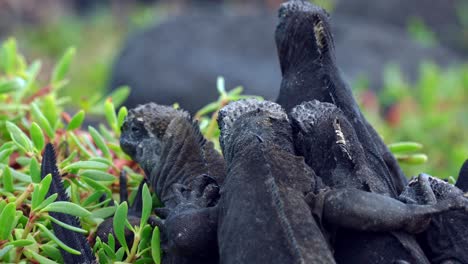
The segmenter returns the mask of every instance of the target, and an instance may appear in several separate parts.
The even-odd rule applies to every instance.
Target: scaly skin
[[[364,149],[352,124],[341,110],[332,104],[315,102],[306,102],[294,108],[291,114],[295,136],[295,144],[298,154],[304,156],[307,164],[312,167],[325,184],[333,189],[353,189],[386,196],[393,200],[387,185],[379,180],[378,171],[366,157]],[[354,228],[359,222],[344,218],[341,222],[332,222],[331,225],[337,228],[334,241],[335,257],[338,263],[391,263],[398,260],[406,261],[410,263],[429,263],[422,250],[413,236],[405,232],[403,226],[395,225],[396,229],[402,231],[390,232],[367,232]],[[380,204],[375,202],[375,206],[365,206],[362,201],[357,200],[356,207],[361,207],[363,212],[367,210],[371,212]],[[389,224],[399,219],[392,213],[381,215],[386,217]],[[427,218],[417,218],[416,223],[427,225]],[[370,217],[369,222],[376,221]],[[324,207],[324,215],[328,209]],[[400,212],[411,213],[404,210]],[[366,226],[364,221],[361,226]]]
[[[335,104],[338,108],[342,110],[354,128],[363,147],[365,155],[378,172],[375,180],[382,182],[386,189],[386,193],[393,197],[397,197],[407,183],[406,179],[393,156],[376,132],[363,116],[353,96],[351,89],[343,79],[336,63],[333,36],[326,11],[305,1],[297,0],[292,0],[281,5],[279,12],[279,22],[277,26],[275,36],[279,59],[283,78],[277,102],[288,111],[302,102],[316,100]]]
[[[197,122],[192,122],[187,112],[160,105],[150,103],[131,110],[122,127],[122,132],[120,140],[122,148],[129,155],[143,168],[153,189],[165,206],[157,210],[157,214],[166,219],[151,218],[150,223],[161,227],[163,240],[162,247],[165,252],[163,263],[217,263],[218,253],[216,239],[216,228],[217,216],[214,208],[218,199],[218,185],[223,183],[225,172],[224,161],[211,142],[207,142],[200,133]]]
[[[221,189],[221,196],[219,204],[219,215],[218,238],[221,263],[334,263],[331,252],[305,200],[306,194],[313,191],[315,177],[312,172],[304,163],[302,158],[295,156],[293,146],[291,129],[286,114],[278,105],[265,101],[247,100],[231,103],[220,111],[218,122],[221,129],[220,141],[227,164],[228,172],[225,182]]]
[[[433,217],[427,230],[419,236],[422,246],[432,263],[445,263],[449,264],[462,263],[468,263],[468,254],[466,250],[468,247],[468,212],[464,211],[450,211]],[[464,194],[468,189],[460,189],[456,186],[464,187],[462,183],[468,180],[468,175],[465,164],[460,171],[459,177],[455,186],[427,175],[422,174],[416,179],[411,181],[407,189],[403,194],[410,197],[416,204],[427,204],[434,201],[438,202],[445,201],[449,199],[462,199],[468,202],[468,195]],[[421,199],[422,195],[418,195],[418,190],[427,189],[433,191],[433,197],[428,203],[427,199]]]

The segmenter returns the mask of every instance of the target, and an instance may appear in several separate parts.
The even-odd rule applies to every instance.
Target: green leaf
[[[99,162],[105,164],[107,164],[109,167],[113,165],[113,161],[102,157],[92,157],[88,160],[90,161]]]
[[[121,261],[123,259],[125,252],[125,248],[121,247],[117,250],[117,251],[115,255],[116,255],[116,259],[117,261]]]
[[[95,192],[93,192],[82,204],[83,207],[86,207],[91,204],[99,200],[104,193],[105,192],[97,191]]]
[[[107,120],[110,126],[114,131],[114,132],[118,133],[119,131],[118,123],[115,109],[114,105],[110,99],[109,99],[105,101],[104,108],[104,113]]]
[[[226,96],[225,83],[225,79],[223,77],[219,76],[217,79],[217,88],[218,92],[222,97]]]
[[[116,237],[122,246],[126,249],[127,253],[129,249],[128,248],[125,237],[125,228],[127,219],[128,207],[126,202],[122,202],[118,207],[115,213],[113,220],[114,234],[115,232]]]
[[[115,251],[115,239],[112,233],[109,233],[108,238],[108,244],[110,248],[114,251]]]
[[[0,216],[6,206],[7,204],[6,200],[0,200]]]
[[[48,94],[50,95],[45,96],[42,101],[43,101],[42,110],[44,115],[49,122],[52,128],[56,129],[56,124],[59,118],[59,114],[61,111],[57,108],[55,96],[52,94]]]
[[[7,253],[12,249],[15,247],[12,245],[8,245],[4,247],[5,248],[0,249],[0,260],[2,260]]]
[[[91,218],[98,218],[105,219],[113,215],[114,214],[116,209],[115,206],[108,206],[110,207],[106,207],[98,209],[92,212]]]
[[[15,216],[16,210],[16,206],[14,202],[7,204],[0,215],[0,240],[6,240],[13,230],[16,225]]]
[[[31,207],[32,210],[35,210],[39,204],[43,202],[48,192],[52,180],[52,176],[53,175],[49,174],[44,177],[39,185],[36,185],[32,194]]]
[[[127,115],[128,115],[128,111],[126,107],[124,106],[119,109],[117,120],[118,118],[118,128],[120,133],[120,130],[124,122]]]
[[[130,88],[127,86],[120,86],[109,95],[108,98],[110,97],[114,106],[117,107],[121,105],[127,98],[130,93]]]
[[[36,122],[32,122],[30,129],[30,132],[31,138],[36,149],[36,150],[40,151],[44,148],[45,144],[45,139],[42,130]]]
[[[63,263],[63,259],[60,250],[53,246],[47,244],[43,244],[42,246],[41,244],[42,254],[60,263]]]
[[[14,193],[14,189],[13,178],[10,169],[11,168],[7,166],[5,170],[3,172],[3,183],[4,189],[8,192]]]
[[[37,76],[41,68],[41,62],[37,60],[31,64],[27,70],[27,73],[28,77],[25,90],[30,90],[33,86],[35,82]]]
[[[53,194],[48,197],[35,208],[36,210],[40,210],[55,201],[58,195],[59,194],[55,193]]]
[[[244,88],[241,86],[237,86],[239,87],[236,87],[228,92],[228,96],[230,97],[231,96],[237,96],[242,94]]]
[[[397,142],[399,143],[395,143],[388,145],[388,147],[392,153],[404,153],[418,151],[422,149],[423,147],[423,145],[419,143],[413,142]]]
[[[87,230],[85,230],[81,228],[76,227],[63,222],[49,215],[48,217],[49,217],[51,221],[69,230],[80,233],[85,234],[87,234]]]
[[[153,259],[149,257],[141,257],[137,259],[134,263],[135,264],[141,264],[152,263],[153,261]]]
[[[423,154],[413,154],[409,155],[399,154],[394,155],[399,162],[414,165],[418,165],[426,163],[428,159],[427,155]]]
[[[84,110],[81,110],[75,114],[70,121],[67,127],[67,129],[68,131],[77,129],[78,128],[81,126],[85,118],[85,114]]]
[[[117,259],[116,258],[116,256],[114,252],[107,244],[103,243],[102,242],[102,247],[106,253],[107,257],[108,256],[113,260]]]
[[[17,126],[13,123],[8,121],[6,121],[6,126],[10,134],[10,136],[15,143],[22,149],[26,152],[32,152],[33,144],[31,141],[23,131]]]
[[[67,214],[79,217],[86,217],[92,214],[87,210],[80,206],[74,203],[63,201],[57,201],[55,202],[50,204],[41,210],[41,212],[58,212]]]
[[[6,245],[13,245],[15,247],[23,247],[28,246],[34,244],[34,242],[30,240],[25,239],[22,239],[13,241],[7,243]]]
[[[39,108],[36,103],[32,103],[31,106],[31,111],[32,115],[34,118],[39,124],[41,128],[43,128],[47,135],[52,139],[54,138],[55,132],[52,128],[52,126],[48,120]]]
[[[79,176],[89,178],[96,181],[115,181],[116,177],[113,175],[102,171],[96,170],[85,170],[79,173]]]
[[[208,114],[213,112],[217,110],[220,106],[220,103],[218,102],[213,102],[205,106],[196,113],[197,118],[198,117],[201,117]]]
[[[4,42],[1,50],[0,57],[0,65],[3,69],[8,75],[13,73],[15,70],[17,57],[17,53],[16,42],[13,38],[9,38],[6,42]]]
[[[140,227],[143,227],[147,222],[149,217],[152,210],[152,197],[147,185],[145,184],[143,185],[142,194],[143,206],[142,210],[142,214],[140,222]]]
[[[90,186],[94,189],[98,191],[100,191],[105,192],[108,197],[112,197],[112,193],[111,190],[102,184],[89,178],[81,178],[81,180]]]
[[[65,159],[61,162],[60,161],[59,168],[62,168],[67,165],[77,156],[78,152],[77,150],[73,150],[73,152]]]
[[[27,248],[25,253],[27,253],[26,255],[30,254],[29,258],[31,258],[35,260],[41,264],[58,264],[58,263],[43,256],[31,250],[28,249]]]
[[[6,160],[6,159],[10,157],[11,154],[15,151],[16,147],[16,145],[9,148],[6,148],[0,151],[0,162],[2,162]],[[12,142],[10,142],[14,144],[16,143]],[[8,143],[3,144],[5,145]]]
[[[39,223],[34,224],[39,227],[45,235],[55,242],[59,246],[66,251],[70,253],[75,255],[79,255],[81,254],[80,251],[78,251],[70,247],[65,244],[59,239],[49,230],[43,225]]]
[[[153,231],[151,242],[151,251],[153,260],[156,264],[160,264],[161,262],[161,254],[160,239],[160,235],[159,228],[157,227],[155,227]]]
[[[80,150],[80,154],[86,156],[86,157],[90,157],[92,156],[91,154],[82,143],[75,134],[71,131],[69,131],[68,134],[70,136],[71,140]]]
[[[74,56],[76,51],[75,48],[71,47],[65,53],[59,61],[55,66],[52,73],[52,77],[51,79],[54,86],[56,85],[64,79],[66,74],[67,74],[71,61],[72,60]]]
[[[15,78],[11,80],[1,80],[0,83],[0,94],[11,93],[9,92],[15,91],[21,88],[21,81],[23,81],[19,78]]]
[[[106,256],[104,249],[101,249],[97,252],[98,254],[99,263],[102,264],[112,263],[110,259]]]
[[[103,138],[96,129],[90,126],[89,125],[88,130],[96,145],[102,152],[105,157],[109,159],[112,157],[110,151],[105,142]]]
[[[89,169],[106,170],[108,167],[108,165],[101,162],[93,161],[78,161],[76,162],[66,166],[67,167],[63,168],[64,171],[68,171],[76,169],[81,169],[86,170],[84,169]]]
[[[35,157],[32,157],[30,161],[29,170],[31,178],[33,183],[40,183],[41,179],[41,173],[39,164]]]
[[[18,171],[14,169],[11,169],[12,176],[16,179],[23,182],[27,182],[27,183],[31,182],[31,178],[30,176]],[[5,169],[7,166],[5,164],[1,164],[0,162],[0,169]]]

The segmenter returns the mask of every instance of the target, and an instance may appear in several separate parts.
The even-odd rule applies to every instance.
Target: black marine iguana
[[[65,263],[98,263],[86,238],[83,234],[72,231],[52,222],[52,226],[55,234],[60,240],[70,247],[81,252],[81,255],[75,255],[61,249],[61,253]],[[64,189],[61,177],[56,164],[56,160],[55,151],[53,145],[49,143],[46,146],[43,155],[41,166],[41,178],[43,178],[49,174],[52,176],[52,180],[47,197],[57,192],[57,201],[69,201],[69,198]],[[62,213],[54,212],[49,212],[50,215],[60,221],[69,225],[81,228],[80,221],[74,216]]]
[[[221,188],[221,197],[218,205],[219,215],[218,238],[221,263],[335,263],[331,252],[306,202],[306,194],[314,191],[315,185],[313,172],[304,163],[302,158],[295,156],[292,138],[292,133],[288,118],[279,105],[269,102],[260,102],[253,100],[230,103],[220,111],[218,121],[221,132],[220,141],[228,169],[228,173],[224,184]]]
[[[170,107],[149,103],[130,110],[123,125],[120,141],[122,149],[128,154],[143,168],[153,189],[166,208],[158,209],[156,213],[165,219],[150,219],[154,225],[158,225],[162,230],[164,255],[163,263],[208,263],[217,262],[216,228],[215,219],[211,219],[211,212],[218,198],[218,184],[223,184],[225,172],[224,160],[221,155],[213,148],[213,144],[204,139],[196,122],[193,122],[187,112]]]
[[[138,111],[131,110],[122,131],[122,147],[139,162],[146,171],[151,171],[150,182],[158,182],[153,178],[163,168],[170,172],[161,182],[167,190],[161,193],[166,194],[167,207],[157,211],[165,220],[152,220],[161,228],[165,237],[164,249],[169,253],[163,263],[208,263],[268,260],[268,255],[261,247],[283,248],[285,243],[287,250],[275,251],[276,256],[282,256],[287,260],[303,260],[307,263],[334,263],[325,239],[313,219],[309,204],[319,200],[323,209],[323,218],[337,224],[342,219],[349,219],[346,223],[357,229],[374,230],[393,230],[404,229],[409,231],[420,230],[411,223],[447,209],[447,207],[408,206],[394,199],[372,193],[343,190],[330,190],[323,185],[301,158],[295,156],[290,125],[284,111],[275,103],[246,100],[227,105],[220,113],[219,121],[222,132],[221,143],[229,165],[227,181],[222,184],[221,198],[218,202],[217,179],[203,174],[188,174],[187,166],[184,174],[178,172],[185,167],[177,168],[181,165],[198,167],[200,162],[191,162],[200,150],[199,145],[193,145],[189,148],[180,148],[181,144],[189,146],[194,142],[193,132],[198,131],[182,111],[154,104],[139,107]],[[257,184],[256,178],[268,177],[271,181],[278,172],[284,173],[279,179],[281,196],[276,196],[272,204],[268,204],[269,187]],[[262,212],[267,219],[279,221],[274,228],[261,221],[261,227],[254,227]],[[315,195],[320,186],[328,190],[321,202]],[[299,223],[288,224],[288,219],[283,215],[296,216],[293,220],[302,219]],[[267,206],[253,214],[245,213],[249,209]],[[256,125],[254,141],[250,141],[253,132],[245,129]],[[258,230],[269,227],[274,229],[266,235]],[[258,120],[275,120],[272,125],[264,124]],[[243,171],[242,181],[235,175]],[[216,259],[219,245],[220,260]],[[160,161],[153,161],[156,155]],[[309,223],[303,228],[304,221]],[[181,149],[193,153],[184,153]],[[155,151],[156,144],[160,150]]]
[[[359,143],[355,137],[350,142],[351,146],[340,144],[346,142],[344,138],[336,138],[340,123],[336,124],[335,130],[326,129],[313,140],[318,141],[316,145],[307,144],[303,146],[313,146],[317,152],[323,150],[324,156],[317,159],[324,164],[331,164],[327,141],[343,140],[343,142],[331,148],[344,167],[332,171],[349,188],[328,188],[305,163],[302,157],[295,156],[292,130],[287,116],[278,104],[267,102],[259,102],[255,100],[244,100],[232,103],[222,109],[219,114],[219,123],[221,130],[220,141],[228,168],[228,174],[225,182],[221,189],[221,196],[218,206],[219,213],[218,239],[221,263],[265,263],[274,261],[267,256],[274,253],[276,261],[284,263],[326,263],[331,261],[328,250],[324,252],[324,236],[319,232],[315,221],[310,219],[312,215],[321,222],[355,230],[384,232],[402,230],[414,233],[422,231],[428,224],[432,216],[454,209],[463,209],[468,211],[468,201],[457,199],[449,199],[430,205],[417,205],[405,204],[393,198],[358,188],[359,178],[347,181],[348,173],[346,166],[356,161],[355,167],[360,174],[372,173],[366,166],[362,150],[355,143]],[[327,109],[317,108],[315,112],[308,112],[306,116],[326,117]],[[338,136],[347,136],[352,126],[346,123]],[[345,119],[341,112],[332,104],[325,105],[336,110],[328,112]],[[380,258],[401,260],[400,256],[392,256],[380,255]],[[371,258],[362,263],[374,263]],[[350,187],[350,183],[355,184],[356,188]],[[305,203],[309,205],[310,209],[304,207]],[[307,127],[311,124],[302,122]],[[425,259],[423,254],[420,258]]]
[[[375,210],[380,207],[387,208],[378,213],[370,214],[374,217],[366,219],[378,228],[368,228],[366,220],[356,221],[351,217],[336,218],[326,217],[330,210],[325,203],[323,210],[325,225],[331,230],[335,229],[336,233],[333,239],[333,246],[337,263],[393,263],[393,261],[405,261],[411,263],[430,263],[413,236],[408,233],[417,233],[425,230],[430,222],[431,216],[435,216],[451,209],[468,209],[468,200],[461,197],[451,197],[432,204],[433,212],[426,205],[424,210],[428,210],[426,214],[419,215],[418,210],[411,204],[404,204],[393,198],[386,185],[376,180],[378,173],[366,158],[364,149],[357,136],[357,132],[342,111],[332,104],[314,101],[303,103],[293,109],[291,113],[295,139],[295,144],[298,154],[305,157],[305,162],[310,165],[327,186],[337,190],[362,191],[385,196],[389,200],[376,202],[374,207],[368,206],[365,201],[353,199],[356,203],[355,207],[362,208],[362,212]],[[405,212],[400,215],[392,207],[406,208]],[[429,193],[418,193],[425,198],[433,193],[429,187]],[[337,202],[336,206],[345,207],[343,202]],[[376,224],[383,219],[384,223]],[[364,231],[379,231],[377,232],[362,232]]]
[[[326,11],[304,0],[291,0],[281,5],[279,12],[279,22],[276,29],[275,36],[281,70],[283,78],[277,102],[288,111],[303,102],[315,100],[332,103],[342,110],[355,129],[358,137],[363,146],[366,157],[377,172],[375,181],[380,181],[387,186],[389,193],[392,197],[397,197],[407,183],[407,179],[403,174],[396,161],[377,133],[363,116],[353,96],[351,89],[343,79],[335,60],[334,40]]]

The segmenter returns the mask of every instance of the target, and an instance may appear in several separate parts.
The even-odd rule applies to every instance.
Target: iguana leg
[[[150,223],[159,227],[162,233],[162,248],[166,253],[183,257],[193,257],[210,260],[217,259],[217,207],[211,206],[217,202],[219,194],[219,188],[211,177],[203,175],[198,177],[188,186],[181,184],[174,184],[172,188],[177,202],[177,206],[173,208],[157,208],[156,212],[161,218],[154,218],[150,219]]]
[[[445,200],[433,205],[421,205],[405,204],[395,199],[386,196],[353,189],[336,189],[328,192],[325,197],[323,207],[323,219],[327,222],[337,226],[364,231],[394,231],[403,230],[412,233],[418,233],[424,230],[430,222],[431,217],[451,210],[462,209],[468,212],[468,200],[463,200],[455,199]]]

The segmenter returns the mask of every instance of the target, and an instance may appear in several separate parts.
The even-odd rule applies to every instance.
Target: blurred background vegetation
[[[184,7],[184,1],[104,1],[92,8],[85,6],[70,6],[73,1],[47,0],[43,1],[11,0],[0,0],[0,38],[1,42],[9,36],[16,38],[19,50],[28,58],[40,59],[44,63],[38,79],[49,77],[54,63],[69,46],[76,47],[76,56],[70,70],[70,83],[60,92],[71,97],[71,107],[82,108],[93,98],[99,98],[105,93],[112,65],[128,34],[163,20]],[[387,143],[402,141],[417,141],[424,145],[423,151],[429,155],[429,162],[416,167],[404,168],[409,177],[421,171],[444,178],[451,176],[456,177],[459,168],[468,155],[468,66],[465,59],[461,56],[461,63],[454,67],[442,68],[428,61],[420,65],[418,81],[410,82],[404,78],[398,66],[389,64],[383,73],[384,85],[378,94],[370,89],[365,75],[352,85],[357,97],[367,116]],[[407,29],[412,38],[424,45],[431,46],[439,41],[431,29],[420,19],[416,17],[407,23]],[[460,1],[459,23],[463,26],[462,37],[468,40],[468,5]],[[333,13],[337,0],[313,0]],[[264,1],[267,9],[275,10],[280,1]],[[217,93],[214,86],[213,93]]]

